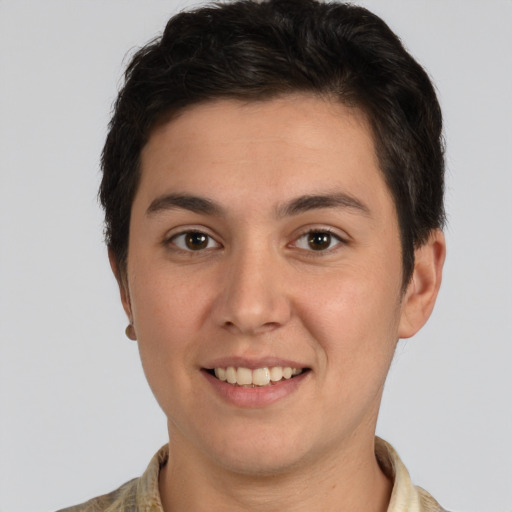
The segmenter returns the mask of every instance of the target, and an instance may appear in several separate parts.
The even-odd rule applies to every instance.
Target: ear
[[[120,270],[117,260],[112,250],[110,248],[108,251],[108,255],[111,268],[119,286],[121,302],[130,323],[131,325],[133,322],[133,318],[132,314],[130,297],[128,285],[127,280],[127,276],[123,274]]]
[[[412,276],[402,300],[402,310],[399,325],[399,338],[408,338],[412,336],[425,324],[433,310],[442,279],[442,271],[446,254],[446,243],[443,233],[440,229],[436,229],[431,234],[427,242],[415,250],[415,262]]]

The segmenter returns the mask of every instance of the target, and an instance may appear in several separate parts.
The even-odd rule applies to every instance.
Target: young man
[[[156,455],[144,475],[107,495],[70,510],[261,511],[290,510],[399,512],[443,510],[428,493],[412,485],[406,470],[391,447],[374,435],[384,383],[398,338],[410,337],[429,319],[440,284],[445,252],[443,232],[443,156],[440,109],[428,77],[381,20],[364,9],[343,4],[277,0],[268,2],[239,2],[204,8],[173,17],[161,38],[141,50],[129,65],[104,148],[101,199],[105,209],[109,255],[129,321],[127,336],[137,340],[148,381],[168,420],[169,444]]]

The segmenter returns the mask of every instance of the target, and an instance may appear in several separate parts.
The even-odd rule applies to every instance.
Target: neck
[[[391,493],[392,484],[379,467],[374,452],[374,438],[362,443],[351,443],[349,448],[315,461],[303,461],[300,466],[278,474],[257,475],[240,474],[218,465],[199,454],[183,453],[183,442],[170,443],[170,456],[168,464],[162,469],[160,477],[160,492],[164,511],[182,512],[192,510],[199,512],[226,510],[234,512],[280,512],[284,510],[330,512],[348,511],[353,512],[386,512]]]

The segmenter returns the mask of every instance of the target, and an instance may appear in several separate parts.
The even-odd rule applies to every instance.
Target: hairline
[[[268,102],[276,99],[308,96],[346,107],[351,113],[353,118],[365,123],[372,140],[377,167],[380,172],[386,187],[391,197],[400,235],[401,262],[402,268],[402,292],[405,293],[406,288],[412,276],[412,268],[406,275],[405,254],[406,238],[399,211],[399,202],[390,185],[387,174],[384,170],[385,162],[383,143],[378,135],[375,122],[371,115],[370,107],[365,105],[363,100],[351,100],[347,97],[342,97],[342,93],[337,93],[327,88],[323,89],[307,89],[290,86],[289,90],[270,90],[259,93],[261,94],[223,93],[213,94],[208,97],[197,98],[182,106],[172,106],[155,115],[153,120],[150,124],[138,154],[138,159],[134,171],[135,180],[131,202],[128,226],[127,241],[122,261],[118,262],[121,273],[127,273],[131,212],[135,198],[139,188],[142,175],[142,154],[154,132],[165,125],[174,121],[191,110],[201,106],[214,104],[226,101],[235,101],[243,105],[249,105]],[[414,259],[414,250],[425,244],[427,240],[421,240],[413,246],[412,256]],[[436,228],[432,228],[429,233],[433,232]]]

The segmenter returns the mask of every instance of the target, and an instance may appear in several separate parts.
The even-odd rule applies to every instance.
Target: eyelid
[[[346,245],[349,243],[349,239],[348,235],[340,233],[339,230],[324,226],[313,226],[302,230],[294,237],[291,246],[308,253],[312,253],[312,255],[321,255],[335,251],[340,246]],[[313,233],[325,233],[329,235],[338,242],[333,246],[322,250],[316,250],[309,248],[298,247],[297,242],[301,239]]]
[[[172,230],[171,233],[166,234],[163,242],[164,246],[171,247],[172,250],[179,251],[186,253],[198,253],[213,249],[222,247],[222,244],[218,241],[216,236],[212,235],[209,229],[201,226],[181,226]],[[209,238],[208,246],[203,249],[193,250],[185,247],[181,247],[175,243],[176,239],[181,236],[184,236],[191,233],[202,234]],[[214,242],[215,246],[209,248],[210,242]]]

